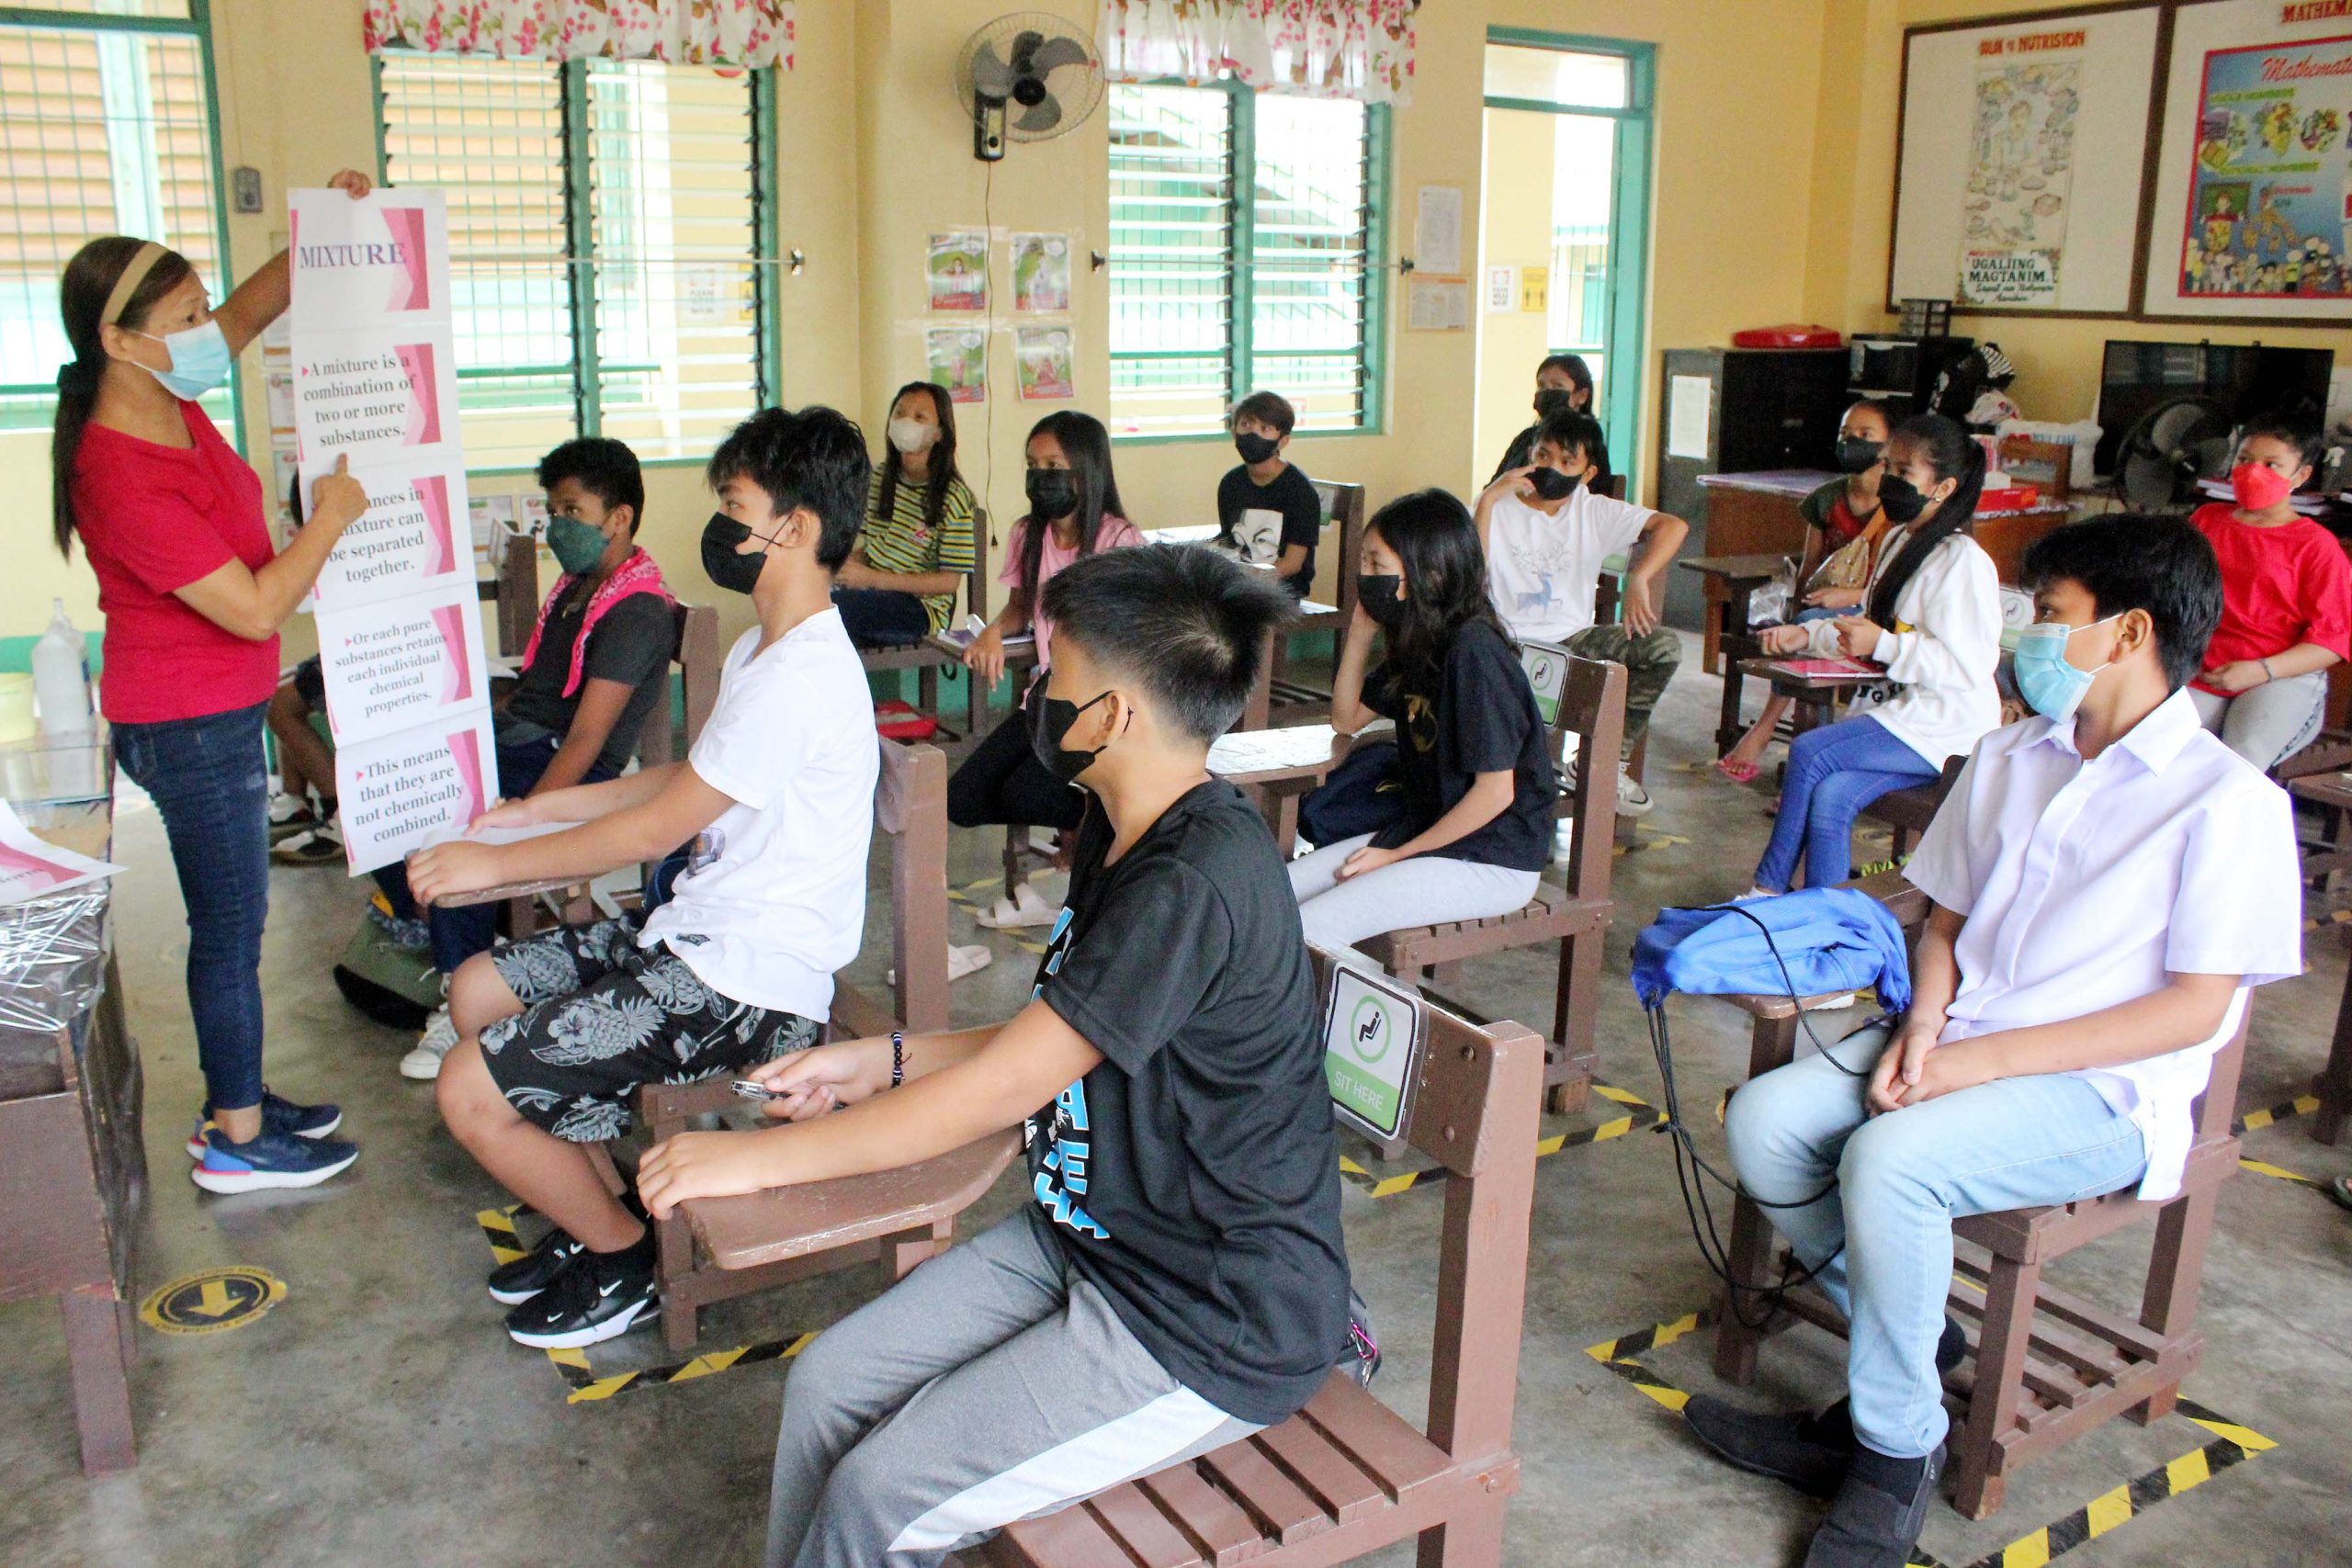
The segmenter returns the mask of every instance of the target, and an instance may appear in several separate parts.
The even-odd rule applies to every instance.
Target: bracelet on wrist
[[[904,1080],[904,1032],[894,1030],[890,1035],[891,1048],[891,1067],[889,1087],[895,1089],[901,1086]]]
[[[2274,682],[2277,678],[2268,662],[2267,658],[2258,658],[2256,661],[2265,677],[2265,683]]]

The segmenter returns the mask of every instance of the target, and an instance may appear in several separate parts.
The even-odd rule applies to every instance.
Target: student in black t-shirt
[[[1489,598],[1483,554],[1469,510],[1449,492],[1433,489],[1397,499],[1377,512],[1366,527],[1356,611],[1346,637],[1334,682],[1331,723],[1340,733],[1352,735],[1376,716],[1395,719],[1405,807],[1400,818],[1376,832],[1340,840],[1290,863],[1288,873],[1310,942],[1334,951],[1400,926],[1492,917],[1518,910],[1531,898],[1550,852],[1552,812],[1560,790],[1532,688]],[[1375,630],[1385,641],[1385,662],[1366,673]]]
[[[651,557],[635,542],[645,502],[641,469],[633,451],[618,440],[591,437],[566,442],[542,458],[536,472],[550,510],[547,542],[562,572],[543,604],[518,678],[492,715],[500,791],[511,800],[616,776],[627,765],[647,716],[661,697],[676,644],[675,605]],[[446,980],[469,958],[495,945],[496,904],[425,910],[435,968]],[[399,1064],[403,1077],[433,1080],[458,1036],[446,1005],[433,1013],[420,1042]],[[397,862],[374,874],[398,918],[415,918],[403,865]]]
[[[1042,603],[1057,626],[1051,674],[1031,695],[1039,759],[1089,793],[1069,891],[1027,1008],[999,1027],[823,1046],[754,1070],[793,1127],[673,1136],[641,1164],[639,1190],[657,1216],[683,1201],[874,1172],[935,1156],[1026,1121],[1033,1201],[1012,1218],[933,1260],[820,1337],[794,1363],[775,1463],[766,1562],[803,1568],[930,1564],[1009,1524],[1230,1441],[1295,1413],[1329,1375],[1347,1332],[1348,1274],[1339,1220],[1335,1140],[1309,961],[1272,835],[1239,791],[1206,772],[1206,747],[1238,716],[1256,676],[1261,639],[1287,611],[1272,583],[1205,548],[1153,548],[1087,556],[1047,583]]]
[[[1588,363],[1575,354],[1556,354],[1546,356],[1539,365],[1532,406],[1537,419],[1515,436],[1488,482],[1489,486],[1512,470],[1531,466],[1544,421],[1558,412],[1581,412],[1598,419],[1594,407],[1595,381]],[[1604,439],[1586,454],[1594,469],[1589,482],[1593,490],[1607,494],[1613,479]]]
[[[1241,463],[1223,475],[1217,491],[1218,545],[1255,566],[1272,566],[1278,580],[1294,599],[1304,598],[1313,581],[1316,551],[1324,522],[1321,500],[1309,478],[1284,457],[1296,418],[1292,404],[1276,393],[1259,390],[1234,406],[1229,423]]]

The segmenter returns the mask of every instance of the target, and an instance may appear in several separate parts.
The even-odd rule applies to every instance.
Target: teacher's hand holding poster
[[[471,551],[459,530],[468,510],[451,333],[447,218],[442,193],[431,189],[374,191],[357,199],[315,190],[289,194],[291,373],[296,439],[303,479],[346,468],[369,497],[365,512],[342,535],[318,579],[313,598],[349,868],[357,874],[460,833],[498,793]]]

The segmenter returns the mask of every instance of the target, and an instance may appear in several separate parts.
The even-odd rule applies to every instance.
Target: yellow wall
[[[1477,477],[1484,478],[1508,444],[1531,421],[1533,370],[1549,351],[1549,311],[1518,310],[1518,275],[1522,267],[1550,268],[1557,117],[1542,112],[1496,109],[1484,117],[1484,181],[1478,243],[1472,271],[1474,329],[1478,335],[1475,461],[1485,458]],[[1513,270],[1513,309],[1490,312],[1485,297],[1486,269],[1504,266]]]
[[[2041,0],[1828,0],[1819,123],[1821,134],[1813,170],[1815,199],[1812,261],[1806,276],[1805,308],[1813,318],[1849,332],[1884,330],[1894,322],[1883,308],[1891,229],[1903,28],[1948,20],[1970,20],[2046,7]],[[1997,342],[2018,368],[2011,393],[2029,418],[2068,421],[2089,417],[2096,410],[2103,344],[2109,338],[2265,344],[2334,348],[2343,362],[2348,349],[2345,331],[2277,323],[2235,326],[2154,321],[1955,317],[1955,332]]]

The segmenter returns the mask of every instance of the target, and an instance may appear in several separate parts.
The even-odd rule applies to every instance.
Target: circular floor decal
[[[244,1266],[232,1266],[187,1276],[161,1286],[143,1301],[139,1315],[149,1326],[171,1334],[207,1334],[243,1326],[258,1319],[287,1294],[287,1284],[260,1269]]]

